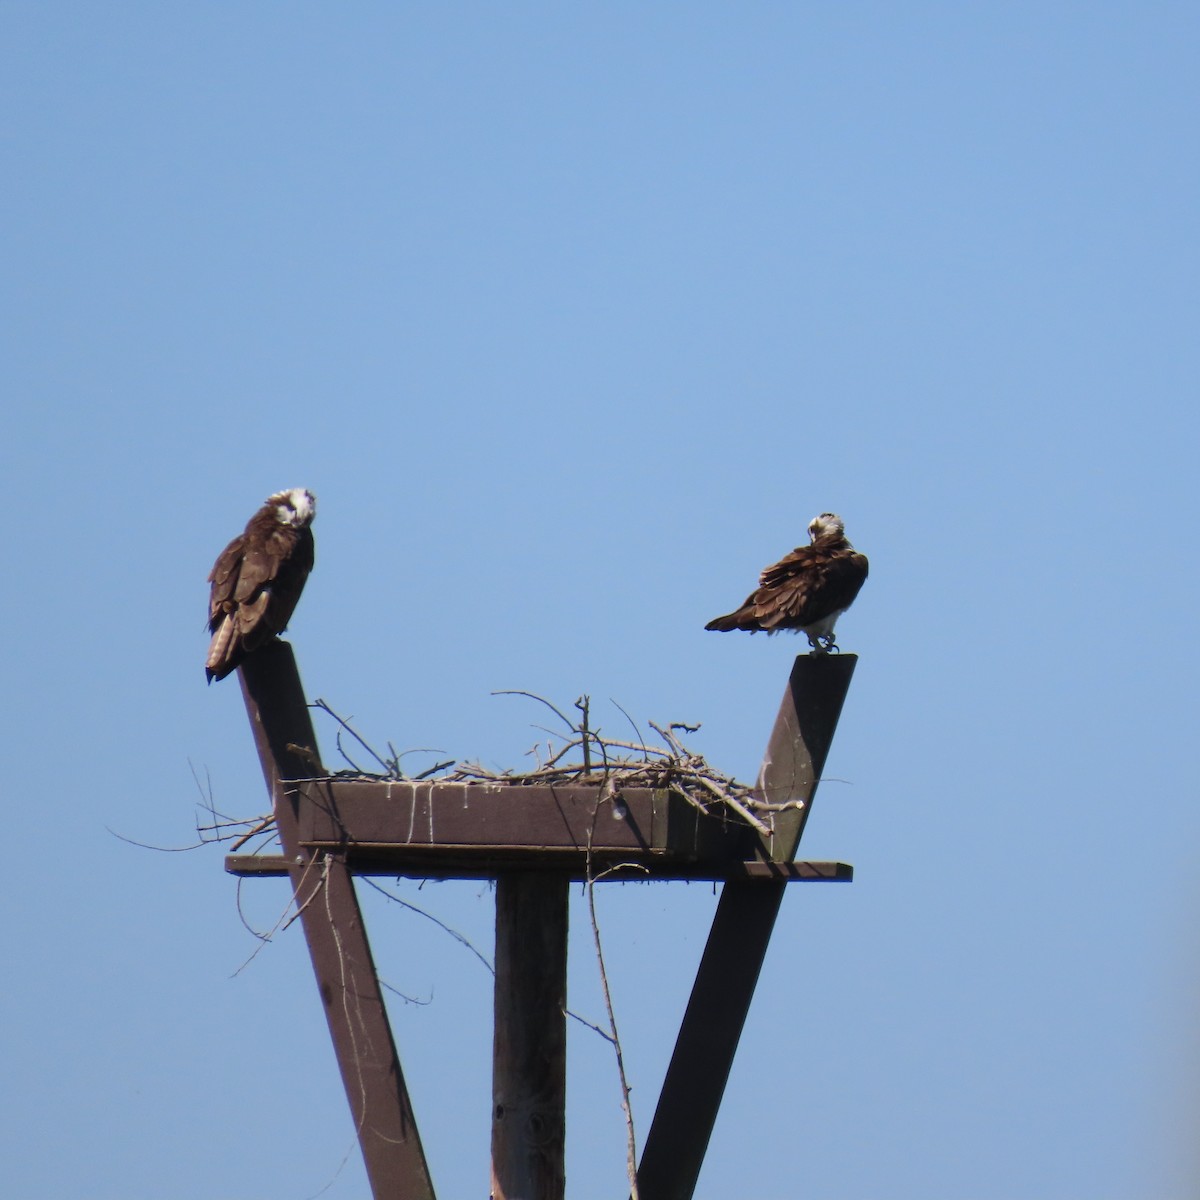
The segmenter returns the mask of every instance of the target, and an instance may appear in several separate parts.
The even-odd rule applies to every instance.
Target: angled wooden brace
[[[639,1200],[691,1200],[786,885],[781,881],[755,882],[732,880],[725,883],[638,1167]],[[772,802],[803,801],[803,808],[777,813],[772,844],[763,847],[765,858],[782,863],[794,859],[858,657],[850,654],[813,654],[797,656],[762,765],[757,790],[761,798]]]
[[[275,814],[278,831],[372,1191],[375,1200],[434,1200],[434,1191],[410,1103],[351,875],[341,855],[301,847],[297,825],[296,793],[288,781],[323,776],[316,740],[290,644],[276,640],[248,657],[239,670],[246,707]]]

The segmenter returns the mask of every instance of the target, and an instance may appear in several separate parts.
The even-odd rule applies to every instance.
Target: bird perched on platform
[[[761,572],[760,585],[738,610],[710,621],[705,628],[714,631],[766,631],[769,635],[783,630],[804,632],[814,652],[823,653],[837,648],[834,633],[835,621],[854,601],[868,575],[868,560],[846,540],[842,518],[832,513],[822,513],[807,526],[812,544],[798,548]]]
[[[208,627],[212,634],[206,665],[207,680],[222,679],[236,669],[247,655],[286,629],[314,563],[315,555],[311,523],[315,515],[315,496],[305,489],[297,488],[271,494],[249,521],[242,534],[233,539],[217,559],[208,577],[211,586]]]

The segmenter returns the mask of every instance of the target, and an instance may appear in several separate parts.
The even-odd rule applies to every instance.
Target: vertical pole
[[[297,820],[297,794],[288,781],[322,774],[315,736],[290,645],[276,641],[250,655],[240,669],[243,694],[268,788],[272,795],[276,820],[323,1005],[374,1198],[378,1200],[434,1200],[434,1192],[411,1107],[351,875],[344,861],[337,856],[315,853],[300,845]]]
[[[569,878],[557,873],[510,872],[498,875],[496,886],[496,950],[492,1133],[492,1200],[565,1200],[566,1003]]]
[[[786,885],[781,881],[725,882],[638,1169],[639,1200],[691,1200]],[[770,858],[780,862],[794,858],[836,727],[857,659],[855,655],[800,655],[795,661],[762,764],[757,791],[772,802],[803,800],[803,808],[777,814]]]

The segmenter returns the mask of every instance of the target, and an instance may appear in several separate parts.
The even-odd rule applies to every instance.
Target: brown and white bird
[[[208,624],[212,637],[206,663],[207,680],[222,679],[236,669],[247,655],[286,629],[314,563],[314,540],[310,525],[315,515],[315,496],[305,489],[297,488],[272,494],[248,522],[243,533],[233,539],[217,559],[208,577],[211,587]]]
[[[842,518],[832,513],[822,513],[807,526],[812,544],[798,548],[761,573],[759,586],[738,610],[710,621],[705,628],[716,631],[766,631],[769,635],[783,630],[804,632],[814,652],[823,653],[837,648],[833,630],[836,620],[854,601],[868,575],[868,560],[846,540]]]

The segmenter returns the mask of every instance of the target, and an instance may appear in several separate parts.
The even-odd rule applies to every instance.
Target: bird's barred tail
[[[220,680],[230,673],[234,665],[230,661],[230,652],[235,630],[235,623],[227,615],[213,635],[206,663],[206,676],[209,683],[215,678]]]

